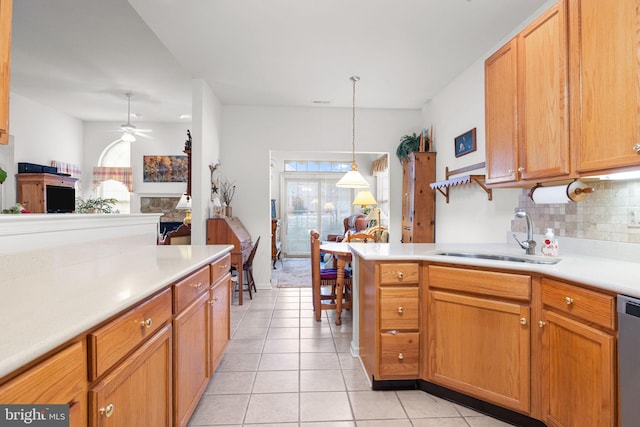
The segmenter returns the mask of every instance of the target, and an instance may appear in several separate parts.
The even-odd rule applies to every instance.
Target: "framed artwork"
[[[455,138],[454,141],[455,157],[459,157],[467,154],[471,152],[476,151],[476,127],[470,130]]]
[[[145,155],[143,158],[143,182],[160,182],[164,183],[171,182],[187,182],[189,165],[188,162],[188,156],[182,155],[175,156],[167,155]]]

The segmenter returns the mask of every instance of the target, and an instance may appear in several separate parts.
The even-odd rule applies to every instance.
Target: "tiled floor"
[[[245,298],[243,306],[232,304],[231,317],[232,338],[221,362],[190,422],[189,426],[269,426],[332,427],[375,426],[470,427],[508,426],[509,425],[421,391],[372,391],[358,359],[351,356],[349,351],[351,338],[351,312],[343,312],[343,324],[336,327],[334,311],[323,311],[322,322],[315,322],[313,315],[310,288],[278,288],[271,290],[259,290],[252,300]]]

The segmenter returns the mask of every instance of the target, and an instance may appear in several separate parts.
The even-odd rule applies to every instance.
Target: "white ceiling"
[[[357,107],[380,108],[419,108],[457,75],[484,54],[539,8],[546,0],[131,0],[15,0],[14,5],[11,87],[12,91],[84,120],[97,121],[126,121],[126,92],[132,92],[132,111],[142,115],[131,121],[179,121],[179,115],[191,113],[191,79],[204,78],[224,105],[323,106],[351,106],[351,75],[360,75],[356,96]]]

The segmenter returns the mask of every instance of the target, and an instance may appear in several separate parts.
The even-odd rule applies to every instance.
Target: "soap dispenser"
[[[546,231],[541,250],[542,254],[546,256],[557,256],[559,252],[559,247],[552,228],[547,228]]]

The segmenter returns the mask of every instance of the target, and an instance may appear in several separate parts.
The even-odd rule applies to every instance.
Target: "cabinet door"
[[[517,106],[517,40],[513,39],[485,61],[485,109],[486,145],[486,183],[493,184],[515,181],[517,176],[518,131],[516,110]]]
[[[174,408],[175,426],[186,426],[210,378],[208,360],[207,356],[209,351],[210,339],[209,340],[210,304],[209,292],[205,292],[190,306],[177,316],[174,320]]]
[[[172,426],[171,357],[171,325],[167,325],[158,332],[121,363],[89,392],[90,408],[90,426],[95,427],[168,426]]]
[[[518,36],[518,108],[517,115],[518,125],[520,178],[526,180],[564,176],[570,173],[568,97],[567,93],[568,87],[567,77],[568,69],[565,2],[561,0],[521,32]]]
[[[529,307],[513,303],[438,291],[430,291],[428,311],[428,380],[498,405],[525,413],[529,413],[530,401],[530,348]]]
[[[414,200],[412,196],[414,190],[415,164],[413,157],[411,156],[403,161],[402,194],[402,243],[412,243],[413,233],[413,217],[414,209],[413,202]]]
[[[12,0],[0,0],[0,144],[8,144],[9,114],[10,74],[10,58],[11,36],[12,12]]]
[[[220,362],[225,348],[230,338],[230,302],[229,298],[230,292],[230,276],[229,274],[212,287],[210,304],[212,309],[212,325],[210,369],[212,375]]]
[[[585,172],[603,170],[617,167],[638,165],[640,161],[640,109],[640,78],[638,56],[640,25],[640,0],[618,0],[611,2],[599,0],[569,0],[570,32],[570,80],[572,135],[575,139],[577,172]]]
[[[543,314],[542,338],[543,344],[543,381],[544,421],[551,426],[575,427],[592,426],[616,426],[615,380],[614,357],[615,338],[611,335],[556,313],[545,310]]]

